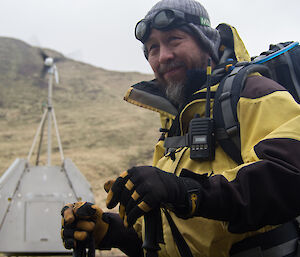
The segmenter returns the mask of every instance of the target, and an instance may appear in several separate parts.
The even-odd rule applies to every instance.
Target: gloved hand
[[[87,202],[77,202],[73,204],[68,204],[62,208],[61,215],[62,213],[62,222],[61,235],[64,245],[66,249],[75,249],[79,242],[89,244],[89,240],[95,240],[96,249],[106,234],[108,230],[109,224],[102,220],[103,211],[99,207],[91,203]]]
[[[199,183],[193,179],[185,177],[178,177],[174,174],[165,172],[155,167],[149,166],[142,166],[138,167],[134,167],[122,173],[116,180],[109,191],[106,202],[107,208],[113,208],[120,202],[119,212],[121,217],[124,221],[125,226],[132,226],[138,218],[153,209],[163,205],[175,212],[176,215],[183,218],[187,218],[193,216],[200,199],[201,194],[199,190],[201,188]]]

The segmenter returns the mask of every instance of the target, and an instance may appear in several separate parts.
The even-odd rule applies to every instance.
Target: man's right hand
[[[109,224],[103,221],[102,217],[103,213],[102,209],[92,203],[86,202],[77,202],[72,204],[68,204],[63,207],[61,212],[62,218],[62,222],[61,235],[65,248],[68,249],[76,248],[76,245],[80,242],[86,242],[88,246],[90,240],[94,240],[96,249],[101,242],[108,230]]]

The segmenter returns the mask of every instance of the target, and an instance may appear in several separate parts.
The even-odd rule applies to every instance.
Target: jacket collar
[[[174,105],[166,98],[165,94],[161,91],[159,86],[156,80],[150,81],[143,81],[134,85],[130,87],[126,94],[124,98],[125,101],[150,110],[155,111],[172,119],[178,114],[178,111]]]

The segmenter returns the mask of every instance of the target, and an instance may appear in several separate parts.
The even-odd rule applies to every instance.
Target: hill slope
[[[129,86],[139,81],[152,79],[152,76],[139,73],[129,73],[110,71],[68,59],[53,50],[43,49],[50,57],[59,57],[64,60],[57,63],[60,79],[60,85],[54,85],[53,102],[65,157],[72,159],[91,184],[96,197],[96,201],[103,206],[102,202],[105,197],[103,190],[103,184],[107,179],[115,176],[131,166],[141,164],[151,164],[153,147],[159,135],[158,130],[158,115],[127,103],[121,99]],[[19,40],[8,38],[0,38],[0,175],[4,172],[16,158],[27,158],[29,151],[42,116],[43,107],[47,101],[47,79],[40,76],[44,64],[39,54],[40,49],[31,46]],[[60,159],[57,144],[54,137],[53,144],[53,165],[60,165]],[[46,163],[46,134],[44,140],[43,154],[41,160],[42,165]],[[30,162],[35,163],[34,155]]]

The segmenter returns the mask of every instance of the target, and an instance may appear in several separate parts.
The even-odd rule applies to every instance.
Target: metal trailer
[[[72,254],[72,252],[64,248],[60,236],[61,219],[60,215],[60,211],[64,204],[79,201],[87,201],[94,202],[94,198],[90,185],[74,164],[70,159],[65,159],[62,166],[30,166],[26,160],[17,158],[0,179],[0,252],[9,255],[59,255]]]
[[[54,109],[52,105],[52,82],[54,77],[58,84],[58,73],[53,59],[42,52],[41,54],[44,59],[44,65],[47,69],[48,77],[48,105],[44,112],[32,145],[28,155],[27,159],[16,159],[13,163],[0,178],[0,252],[6,255],[24,255],[28,256],[33,255],[71,255],[72,251],[65,249],[60,236],[61,220],[60,211],[65,204],[80,201],[85,201],[94,202],[94,198],[90,184],[71,160],[64,158],[62,147],[55,116]],[[61,159],[61,166],[53,166],[51,163],[52,146],[52,122],[54,123]],[[39,161],[43,136],[44,127],[46,120],[48,121],[47,138],[47,151],[48,157],[46,166],[39,166]],[[30,165],[30,160],[34,150],[39,134],[40,138],[35,165]]]

